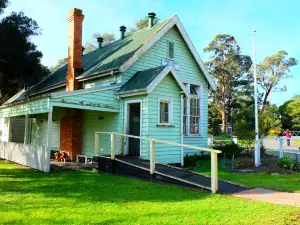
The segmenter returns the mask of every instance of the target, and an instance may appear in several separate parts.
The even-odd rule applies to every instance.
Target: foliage
[[[275,54],[271,56],[267,56],[263,61],[262,63],[258,64],[257,65],[257,70],[258,82],[263,90],[262,108],[264,111],[269,103],[268,100],[269,95],[282,79],[291,77],[292,76],[287,73],[290,72],[290,68],[298,64],[295,58],[288,58],[288,54],[285,50],[280,50]]]
[[[97,39],[98,37],[102,37],[103,39],[103,46],[104,46],[111,43],[116,40],[115,34],[113,33],[104,33],[102,34],[98,33],[94,33],[92,36],[92,40],[88,41],[84,46],[85,48],[85,53],[88,53],[93,51],[97,49],[98,49],[98,44]]]
[[[204,156],[203,155],[195,154],[193,155],[189,154],[191,155],[186,154],[184,158],[184,167],[189,168],[194,168],[200,160],[202,160]]]
[[[292,129],[296,131],[300,131],[300,124],[294,124],[292,127]]]
[[[19,91],[23,88],[33,85],[49,73],[49,70],[41,64],[42,53],[37,50],[37,46],[30,41],[32,37],[40,34],[40,29],[36,21],[24,15],[24,12],[12,12],[11,14],[5,17],[1,18],[0,23],[0,91],[1,89],[0,98],[1,96],[0,103],[2,103]],[[3,5],[7,4],[7,0]]]
[[[251,58],[246,55],[242,55],[240,48],[233,36],[226,34],[219,34],[214,38],[204,50],[204,52],[213,54],[209,57],[210,61],[206,62],[206,66],[215,79],[218,87],[217,91],[210,93],[212,100],[211,105],[211,109],[217,110],[220,115],[222,123],[221,131],[225,131],[226,124],[231,120],[231,110],[233,107],[235,97],[237,97],[237,93],[242,90],[245,85],[249,85],[250,82],[247,76],[252,63]]]
[[[284,129],[291,129],[293,125],[292,119],[293,119],[287,112],[287,107],[290,102],[292,102],[292,100],[288,100],[290,101],[287,101],[278,108],[278,112],[281,117],[281,122],[283,130]]]
[[[277,166],[281,168],[284,168],[289,170],[293,170],[295,168],[296,164],[296,162],[288,157],[284,157],[277,160]]]
[[[2,14],[5,8],[9,5],[9,1],[7,0],[0,0],[0,14]]]
[[[274,176],[268,173],[250,173],[244,174],[238,173],[234,173],[230,170],[223,168],[221,159],[219,161],[218,174],[220,178],[226,180],[242,184],[250,188],[263,188],[280,191],[295,192],[300,193],[300,187],[299,183],[300,177],[300,173],[290,174],[282,174]],[[201,160],[201,164],[198,164],[194,171],[210,175],[211,169],[210,160]],[[264,163],[265,158],[262,158],[262,163]]]
[[[145,18],[141,19],[135,23],[135,26],[130,28],[128,32],[127,31],[127,35],[130,35],[135,32],[144,28],[148,27],[148,23],[149,19],[147,15]],[[154,25],[159,22],[159,18],[155,17],[154,21]]]
[[[282,128],[278,127],[273,127],[275,128],[271,128],[269,131],[268,129],[267,136],[281,136],[281,135],[283,132]]]
[[[196,191],[174,186],[143,181],[125,177],[94,173],[89,171],[73,171],[42,173],[7,163],[0,162],[0,212],[1,224],[118,224],[122,225],[129,224],[175,224],[259,224],[296,224],[296,214],[300,210],[296,207],[283,206],[253,201],[249,205],[249,201],[228,195],[224,196],[219,194],[213,195],[206,192]],[[300,186],[295,184],[294,189]],[[260,183],[264,183],[261,178]]]
[[[223,155],[224,153],[227,158],[227,156],[231,156],[233,155],[237,156],[242,153],[245,149],[241,147],[237,144],[233,143],[227,143],[217,142],[213,147],[213,149],[221,150]]]
[[[262,109],[259,113],[259,131],[262,135],[266,135],[271,128],[277,127],[281,127],[281,122],[279,117],[278,119],[278,107],[277,109],[276,105],[269,105],[263,112]]]
[[[300,124],[300,95],[296,95],[292,100],[287,106],[287,114],[292,118],[292,122],[296,124]]]
[[[68,62],[68,58],[67,57],[59,60],[58,60],[57,64],[51,67],[50,66],[50,71],[53,72],[57,70],[66,63]]]

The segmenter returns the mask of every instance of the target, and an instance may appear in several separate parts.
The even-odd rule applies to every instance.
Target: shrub
[[[277,135],[282,133],[282,128],[281,128],[275,127],[277,128],[272,128],[268,131],[267,136],[279,136]]]
[[[295,168],[296,164],[297,163],[293,160],[287,157],[284,157],[277,160],[277,165],[278,167],[287,169],[292,170]]]
[[[198,161],[205,159],[207,159],[211,157],[209,156],[193,154],[195,155],[189,155],[187,154],[184,158],[184,167],[191,168],[197,167],[196,166]]]
[[[294,124],[292,127],[292,129],[296,131],[300,131],[300,124]]]
[[[213,146],[213,149],[221,150],[224,155],[224,152],[226,156],[232,156],[234,154],[236,156],[240,154],[244,151],[244,148],[243,148],[238,145],[234,143],[218,143]]]

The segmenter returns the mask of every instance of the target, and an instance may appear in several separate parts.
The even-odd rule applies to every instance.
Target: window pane
[[[169,48],[169,58],[174,58],[174,44],[175,43],[169,42],[168,46]]]
[[[165,102],[160,102],[160,123],[169,123],[169,103]]]
[[[193,97],[195,98],[191,98],[190,103],[190,133],[193,134],[199,134],[199,127],[200,111],[199,106],[200,108],[200,99],[197,97]]]

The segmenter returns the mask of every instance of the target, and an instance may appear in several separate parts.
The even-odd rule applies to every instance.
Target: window
[[[170,100],[159,100],[159,124],[164,125],[171,125],[172,123],[172,101]]]
[[[170,42],[168,42],[168,58],[173,59],[174,57],[174,43]]]
[[[189,91],[191,99],[184,99],[183,120],[183,132],[185,135],[189,135],[189,134],[193,135],[197,135],[201,134],[201,105],[201,100],[200,96],[201,96],[200,86],[192,85],[187,83],[186,87]]]

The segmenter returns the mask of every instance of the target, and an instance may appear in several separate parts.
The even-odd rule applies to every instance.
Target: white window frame
[[[199,132],[198,134],[194,134],[190,133],[190,103],[191,99],[186,99],[186,128],[185,126],[186,133],[183,135],[186,137],[197,137],[202,135],[203,133],[203,84],[197,84],[189,83],[185,83],[185,86],[188,94],[190,95],[190,87],[191,85],[196,86],[196,90],[198,94],[198,98],[200,99],[199,108],[200,115],[198,125],[199,123]],[[193,97],[191,96],[190,96],[191,98]]]
[[[158,125],[173,125],[173,101],[172,99],[160,98],[158,100]],[[168,123],[161,123],[160,120],[160,104],[161,102],[166,103],[168,103]]]

